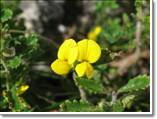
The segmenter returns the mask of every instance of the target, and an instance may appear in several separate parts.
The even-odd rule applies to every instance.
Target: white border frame
[[[154,85],[155,80],[154,73],[154,67],[152,67],[152,62],[154,66],[154,60],[153,62],[154,56],[153,58],[154,54],[154,45],[152,40],[156,40],[154,38],[154,28],[152,26],[152,21],[154,24],[154,12],[151,10],[154,10],[153,0],[150,0],[150,112],[0,112],[0,115],[5,116],[128,116],[126,115],[131,116],[153,116],[154,114],[154,105],[151,104],[155,104],[154,99],[154,88],[155,90]]]

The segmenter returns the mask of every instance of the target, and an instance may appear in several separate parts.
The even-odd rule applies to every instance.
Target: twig
[[[138,10],[138,11],[136,15],[137,18],[136,27],[135,39],[136,45],[136,52],[139,53],[140,53],[141,40],[141,36],[142,28],[141,30],[142,25],[141,21],[142,15],[142,9],[141,6]]]
[[[113,78],[117,76],[118,75],[122,75],[126,72],[128,68],[135,64],[139,59],[143,58],[148,59],[150,55],[149,52],[149,50],[145,50],[141,52],[139,53],[141,54],[138,53],[139,51],[134,52],[134,53],[129,55],[124,58],[121,59],[117,61],[114,61],[108,64],[112,67],[117,67],[118,69],[118,74],[112,75],[111,77],[109,76],[111,78]]]

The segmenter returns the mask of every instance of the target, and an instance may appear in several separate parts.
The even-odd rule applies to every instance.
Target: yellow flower
[[[64,75],[68,74],[71,68],[71,67],[68,63],[68,62],[63,60],[57,59],[51,64],[51,66],[52,70],[56,73],[60,75]]]
[[[56,73],[60,75],[64,75],[68,74],[73,64],[76,60],[78,55],[78,51],[77,44],[73,39],[67,39],[67,41],[66,39],[60,47],[58,53],[58,59],[54,61],[51,65],[52,70]]]
[[[17,91],[18,96],[19,95],[23,94],[27,89],[28,91],[29,85],[23,85],[19,87]]]
[[[95,30],[90,31],[88,34],[88,39],[95,40],[97,40],[98,35],[101,33],[102,29],[100,26],[97,26],[93,29]]]
[[[91,77],[93,72],[93,68],[91,64],[85,61],[77,65],[75,69],[77,73],[78,76],[81,77],[85,75],[89,78]]]
[[[91,40],[84,39],[84,40],[79,41],[78,44],[78,61],[82,63],[77,64],[75,69],[77,74],[78,74],[79,77],[81,77],[85,75],[89,78],[92,76],[93,72],[93,68],[91,64],[89,63],[95,63],[100,57],[101,53],[101,49],[97,43],[95,41]]]

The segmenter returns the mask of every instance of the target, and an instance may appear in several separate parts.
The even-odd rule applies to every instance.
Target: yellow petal
[[[97,35],[99,35],[102,30],[103,29],[99,26],[96,26],[94,30],[94,33]]]
[[[90,31],[88,34],[88,39],[96,41],[99,34],[101,33],[102,29],[100,26],[97,26],[93,29],[95,30]]]
[[[79,62],[84,61],[87,59],[87,54],[88,40],[86,39],[84,39],[82,40],[77,43],[78,45],[78,61],[81,61]]]
[[[97,35],[92,31],[93,32],[89,32],[88,35],[88,39],[90,39],[96,41],[97,37]]]
[[[68,62],[69,64],[73,64],[76,60],[78,56],[78,47],[77,46],[73,46],[75,47],[71,47],[69,50],[68,55]]]
[[[58,59],[56,60],[51,64],[51,68],[55,73],[60,75],[64,75],[68,74],[71,68],[71,67],[68,63],[67,61],[63,61],[63,60]]]
[[[92,40],[88,40],[88,44],[87,53],[87,57],[86,55],[87,59],[86,60],[90,63],[94,63],[95,62],[100,58],[101,54],[101,49],[99,45],[94,41]]]
[[[85,75],[89,78],[91,78],[93,74],[93,69],[92,65],[87,62],[83,62],[81,63],[76,65],[76,66],[75,70],[78,76],[81,77]]]
[[[87,65],[86,74],[87,77],[90,78],[93,76],[93,69],[92,65],[87,62],[86,65]]]
[[[84,76],[87,68],[87,66],[86,62],[82,62],[84,63],[77,64],[75,70],[78,76],[80,77]]]
[[[78,52],[77,54],[77,47],[76,49],[77,45],[78,44],[74,41],[76,40],[70,39],[68,39],[64,41],[60,47],[58,51],[58,58],[62,60],[69,60],[67,61],[71,64],[74,63],[77,57]]]
[[[23,94],[27,89],[28,91],[29,85],[22,85],[22,87],[21,85],[17,91],[18,96],[19,95]]]

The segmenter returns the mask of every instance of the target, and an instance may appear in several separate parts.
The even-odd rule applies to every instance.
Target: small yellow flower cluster
[[[18,96],[19,95],[23,94],[27,89],[28,91],[29,85],[23,85],[19,87],[17,91]]]
[[[88,33],[88,39],[90,39],[96,41],[99,34],[101,33],[102,29],[100,26],[96,26],[93,30]]]
[[[75,68],[75,70],[78,76],[81,77],[86,75],[88,78],[92,77],[93,72],[93,68],[91,64],[94,63],[100,58],[101,54],[101,49],[99,45],[94,41],[92,40],[84,39],[76,43],[75,40],[71,39],[66,39],[60,47],[58,53],[58,59],[55,60],[51,65],[52,70],[56,73],[60,75],[64,75],[68,74],[71,69],[71,68]],[[74,65],[77,60],[77,63],[74,67]]]

